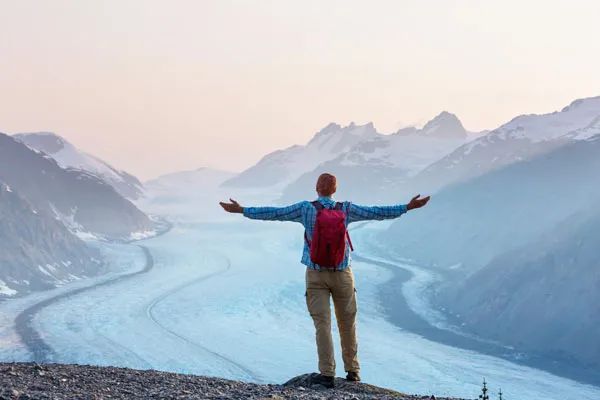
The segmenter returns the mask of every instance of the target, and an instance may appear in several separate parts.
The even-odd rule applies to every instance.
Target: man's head
[[[319,177],[316,184],[316,190],[319,196],[328,196],[326,197],[332,196],[336,192],[337,186],[337,181],[335,176],[331,174],[327,173],[322,173]]]

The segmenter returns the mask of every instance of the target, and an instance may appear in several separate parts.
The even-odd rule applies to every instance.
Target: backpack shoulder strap
[[[348,230],[346,230],[345,234],[349,244],[351,251],[354,251],[353,245],[351,240],[350,237]],[[343,208],[344,203],[342,202],[336,202],[334,209],[337,210],[342,210]]]
[[[318,211],[324,209],[324,207],[321,203],[321,202],[317,200],[310,203],[318,210]]]

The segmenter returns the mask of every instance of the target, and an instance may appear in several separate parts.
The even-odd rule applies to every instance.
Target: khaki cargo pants
[[[360,368],[357,355],[356,320],[357,309],[355,285],[352,271],[350,267],[342,271],[329,271],[325,270],[319,271],[306,268],[306,299],[308,310],[313,320],[316,331],[316,339],[319,362],[319,370],[322,375],[335,376],[335,365],[334,350],[331,329],[331,317],[330,298],[333,298],[335,313],[341,341],[342,353],[345,371],[359,372]]]

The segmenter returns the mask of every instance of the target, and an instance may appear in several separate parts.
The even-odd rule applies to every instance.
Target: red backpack
[[[321,267],[326,268],[333,269],[343,261],[345,255],[346,245],[346,237],[351,250],[353,251],[353,247],[346,226],[346,214],[342,209],[343,203],[337,202],[333,209],[326,209],[318,200],[311,203],[317,210],[317,214],[311,242],[309,241],[305,231],[305,239],[310,249],[310,253],[311,261]]]

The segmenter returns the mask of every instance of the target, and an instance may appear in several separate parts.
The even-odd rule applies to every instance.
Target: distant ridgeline
[[[456,116],[447,112],[443,112],[420,129],[411,127],[402,129],[392,134],[384,134],[378,133],[372,123],[360,126],[353,123],[345,127],[331,123],[321,130],[304,146],[297,145],[268,154],[255,165],[223,183],[227,187],[261,187],[275,189],[282,192],[282,202],[289,202],[314,196],[314,183],[321,172],[326,171],[336,174],[339,184],[337,197],[367,202],[396,200],[410,190],[397,191],[412,177],[432,163],[438,160],[481,133],[467,132]]]

